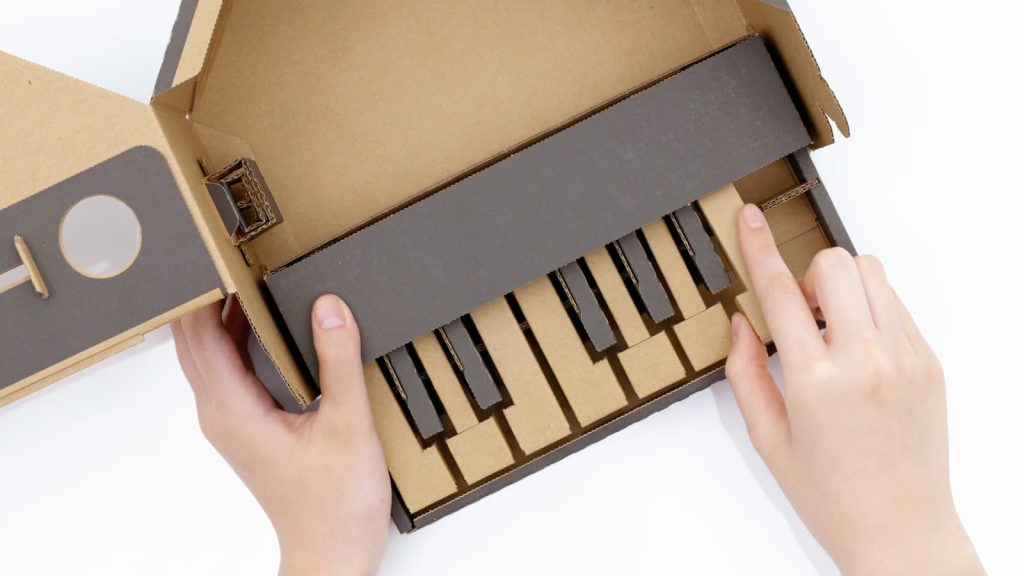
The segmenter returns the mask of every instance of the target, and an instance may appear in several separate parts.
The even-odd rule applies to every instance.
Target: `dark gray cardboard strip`
[[[810,138],[761,38],[750,38],[425,199],[268,277],[268,287],[312,375],[319,373],[312,343],[309,309],[320,294],[335,293],[346,299],[363,329],[363,359],[370,361],[472,310],[562,266],[776,160],[810,144]]]
[[[482,358],[473,341],[463,320],[459,319],[445,326],[443,330],[460,362],[463,374],[474,401],[478,408],[485,410],[501,403],[503,399],[501,392],[484,363]]]
[[[675,315],[675,311],[664,288],[661,284],[656,271],[646,253],[638,235],[635,231],[619,240],[618,244],[636,281],[636,286],[644,305],[652,319],[657,323],[663,322]]]
[[[6,245],[16,234],[24,237],[49,288],[51,297],[44,301],[28,284],[0,294],[0,389],[23,380],[212,291],[222,289],[222,283],[164,157],[155,149],[139,146],[0,211],[0,240]],[[142,229],[142,245],[135,261],[122,275],[100,281],[78,274],[63,257],[60,242],[60,226],[65,213],[79,201],[100,194],[121,199],[135,212]]]
[[[833,245],[846,248],[851,254],[856,254],[856,250],[852,241],[824,184],[822,184],[809,191],[808,196],[828,239]],[[809,182],[821,178],[811,158],[810,152],[805,148],[794,153],[791,157],[791,163],[799,179],[803,182]]]
[[[697,269],[700,273],[708,289],[713,293],[721,292],[731,285],[731,281],[726,271],[723,263],[713,246],[708,233],[704,227],[701,219],[696,210],[691,204],[676,211],[673,216],[689,246]]]
[[[164,59],[155,84],[154,91],[155,96],[173,87],[173,82],[177,72],[198,6],[199,0],[182,0],[176,20],[172,28],[170,40],[166,49]]]
[[[250,331],[247,348],[255,374],[280,407],[291,413],[300,413],[304,411],[304,407],[297,400],[257,337],[254,331]],[[312,410],[312,405],[307,409]]]
[[[400,398],[406,405],[413,424],[421,439],[426,441],[444,432],[443,424],[435,406],[431,400],[425,384],[416,368],[411,356],[404,346],[386,355],[404,392],[404,397]]]
[[[616,345],[617,341],[608,319],[587,280],[579,262],[575,261],[560,269],[559,272],[565,282],[569,294],[579,310],[578,315],[581,322],[596,351],[602,352]]]

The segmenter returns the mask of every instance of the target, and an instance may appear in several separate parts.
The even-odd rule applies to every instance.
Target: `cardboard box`
[[[0,250],[0,272],[19,269],[0,289],[0,404],[6,404],[138,342],[146,332],[230,294],[236,294],[253,328],[252,352],[258,374],[283,408],[308,410],[318,396],[308,322],[309,305],[320,292],[335,291],[350,301],[364,332],[367,384],[395,487],[394,519],[403,532],[422,527],[717,381],[729,346],[728,312],[757,312],[736,247],[735,212],[746,201],[763,205],[791,266],[800,274],[815,251],[830,244],[854,250],[807,152],[833,143],[832,124],[848,135],[847,122],[785,2],[774,0],[533,1],[305,3],[302,8],[269,0],[185,0],[150,105],[141,104],[0,53],[0,104],[8,120],[0,151],[0,228],[12,243]],[[141,246],[119,269],[93,275],[75,264],[68,233],[75,207],[104,195],[118,199],[139,222]]]

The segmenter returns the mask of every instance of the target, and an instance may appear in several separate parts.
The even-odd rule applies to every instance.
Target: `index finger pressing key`
[[[818,326],[795,278],[783,260],[775,243],[773,235],[761,210],[754,205],[745,205],[739,216],[739,231],[742,253],[748,269],[752,289],[758,297],[767,323],[784,362],[790,359],[816,356],[825,352],[825,344],[819,332]]]

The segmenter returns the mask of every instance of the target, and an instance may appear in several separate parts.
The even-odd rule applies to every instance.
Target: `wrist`
[[[835,559],[840,570],[846,576],[885,574],[919,574],[961,576],[985,573],[973,545],[955,512],[951,517],[941,523],[920,523],[915,527],[903,528],[883,535],[879,538],[864,538],[871,544],[860,550]]]
[[[339,542],[335,545],[317,546],[307,542],[302,545],[286,545],[282,542],[279,576],[372,576],[377,573],[380,559],[364,550],[346,550],[344,545]]]

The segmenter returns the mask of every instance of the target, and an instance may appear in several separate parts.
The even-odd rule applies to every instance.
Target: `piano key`
[[[450,323],[441,330],[463,374],[475,402],[481,410],[485,410],[502,402],[503,398],[501,392],[487,368],[462,319]]]
[[[704,312],[672,328],[675,333],[695,370],[701,371],[727,358],[731,348],[732,342],[731,322],[722,305],[718,303]]]
[[[730,184],[698,200],[699,205],[708,223],[715,235],[732,269],[739,278],[743,286],[747,288],[751,286],[748,272],[740,247],[738,218],[744,203],[735,187]]]
[[[804,276],[809,268],[814,257],[821,251],[830,247],[829,243],[821,229],[816,227],[810,231],[784,244],[779,247],[781,255],[795,277],[800,278]]]
[[[413,346],[417,353],[434,390],[441,402],[457,434],[479,425],[479,421],[462,384],[451,365],[435,333],[431,332],[420,337],[413,342]]]
[[[495,417],[491,417],[479,424],[447,440],[447,445],[463,477],[468,484],[472,485],[514,464],[514,458]]]
[[[512,404],[502,411],[515,439],[525,454],[531,455],[568,436],[571,431],[569,424],[547,379],[505,298],[499,298],[479,308],[471,313],[474,323],[503,382]]]
[[[693,278],[690,273],[669,228],[664,220],[657,220],[644,227],[643,232],[656,262],[665,280],[667,287],[684,318],[690,318],[706,309],[706,305]]]
[[[515,291],[516,298],[569,404],[581,425],[586,427],[625,407],[628,403],[625,394],[607,360],[602,360],[595,364],[591,360],[553,286],[547,277],[543,277]]]
[[[649,338],[650,335],[636,306],[611,256],[606,247],[602,247],[586,255],[584,259],[624,340],[626,346],[631,347]]]
[[[748,291],[736,297],[736,305],[740,312],[744,314],[749,321],[755,332],[762,341],[766,343],[772,340],[771,333],[758,300],[752,291]]]
[[[671,386],[685,379],[687,372],[671,343],[667,332],[663,332],[619,354],[618,357],[634,390],[641,399],[646,398]]]
[[[709,291],[716,294],[731,286],[731,281],[719,256],[715,250],[708,234],[699,216],[694,207],[690,205],[677,210],[672,217],[687,245],[688,250]]]
[[[575,261],[559,270],[558,274],[573,303],[577,314],[591,342],[598,352],[602,352],[616,344],[616,337],[605,314],[587,280],[579,263]]]
[[[419,374],[407,349],[402,347],[387,355],[387,361],[392,369],[398,385],[405,394],[402,395],[414,424],[423,440],[427,441],[443,432],[444,428],[440,417]]]
[[[437,446],[422,447],[377,364],[371,362],[364,367],[367,390],[376,429],[380,439],[391,476],[410,512],[414,514],[455,493],[458,486],[443,459]]]
[[[675,315],[675,311],[661,282],[643,246],[639,234],[635,232],[620,239],[617,243],[630,270],[638,292],[648,313],[655,323],[660,323]]]
[[[776,243],[780,245],[792,240],[813,229],[818,225],[813,207],[806,196],[799,196],[769,209],[765,211],[765,217],[774,236]]]

